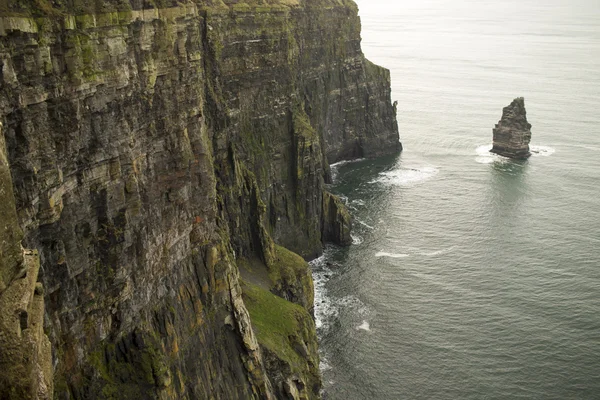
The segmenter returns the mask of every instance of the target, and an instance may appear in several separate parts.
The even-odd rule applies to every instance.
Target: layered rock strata
[[[37,399],[52,400],[53,388],[52,354],[50,342],[44,331],[44,293],[42,284],[37,282],[40,266],[40,262],[37,251],[24,251],[21,246],[22,232],[18,224],[11,180],[4,142],[4,136],[0,134],[0,275],[0,398],[30,400]]]
[[[11,214],[17,220],[2,246],[3,257],[19,259],[15,244],[39,251],[45,302],[45,326],[53,351],[54,399],[318,398],[320,385],[315,327],[312,318],[312,283],[308,266],[293,251],[308,259],[319,255],[325,240],[348,244],[351,221],[341,201],[325,191],[330,162],[353,157],[374,156],[399,151],[396,117],[390,101],[389,72],[366,61],[360,49],[360,24],[355,3],[344,0],[288,0],[261,4],[232,2],[160,3],[158,9],[142,2],[75,3],[59,8],[42,0],[28,9],[21,3],[0,6],[0,114],[13,184],[5,183],[6,169],[0,171],[4,192],[9,200],[1,205],[2,216]],[[269,281],[263,285],[241,281],[238,264],[250,259],[266,271]],[[9,287],[22,268],[11,261],[0,267],[0,290]]]
[[[507,157],[515,159],[525,159],[530,156],[529,145],[531,138],[531,124],[528,123],[526,116],[526,111],[524,103],[524,98],[520,97],[513,100],[511,104],[503,109],[503,113],[500,120],[493,130],[493,146],[491,152]]]

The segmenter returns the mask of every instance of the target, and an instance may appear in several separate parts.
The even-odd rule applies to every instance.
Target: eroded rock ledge
[[[14,192],[0,212],[13,214],[17,222],[9,237],[11,257],[20,257],[13,244],[23,239],[23,247],[39,251],[45,303],[45,326],[52,348],[55,399],[154,398],[158,399],[317,398],[320,386],[315,328],[311,318],[312,284],[308,266],[290,250],[308,259],[319,255],[325,240],[348,244],[350,221],[342,203],[323,189],[330,163],[347,158],[376,156],[400,150],[395,112],[390,100],[389,72],[366,61],[360,49],[360,24],[355,3],[345,0],[278,1],[269,3],[161,2],[158,9],[141,2],[73,2],[73,9],[55,9],[43,0],[28,10],[22,2],[0,6],[0,114]],[[253,283],[240,279],[238,264],[261,265],[269,279]],[[12,263],[0,264],[0,291],[11,286],[18,268]]]

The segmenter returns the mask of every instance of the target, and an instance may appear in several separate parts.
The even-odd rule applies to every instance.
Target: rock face
[[[531,125],[527,122],[524,98],[515,98],[512,103],[503,109],[502,117],[493,130],[493,146],[491,152],[507,157],[515,159],[525,159],[530,156],[529,145],[531,137]]]
[[[51,400],[53,391],[52,368],[52,355],[50,342],[44,331],[44,309],[43,286],[37,282],[40,262],[37,251],[24,251],[21,246],[22,232],[18,224],[9,166],[0,125],[0,279],[0,375],[0,398],[29,400],[38,399]]]
[[[2,213],[17,221],[2,234],[2,252],[10,258],[0,266],[0,291],[10,287],[21,267],[20,245],[39,252],[45,304],[45,326],[52,348],[55,399],[152,399],[317,398],[320,386],[316,333],[310,314],[313,302],[310,269],[292,251],[308,259],[320,254],[325,240],[348,244],[351,221],[342,203],[324,190],[330,163],[351,157],[376,156],[400,151],[395,112],[390,100],[390,72],[367,61],[360,50],[360,24],[355,3],[347,0],[281,0],[262,4],[227,1],[157,2],[162,8],[145,8],[155,2],[73,2],[72,8],[53,9],[50,2],[37,3],[31,10],[16,2],[0,7],[0,116],[7,148],[1,159]],[[267,269],[272,282],[262,288],[241,282],[237,263],[247,259],[256,260]]]

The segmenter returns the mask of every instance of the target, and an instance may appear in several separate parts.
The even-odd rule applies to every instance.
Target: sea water
[[[398,101],[399,128],[405,151],[399,156],[334,165],[335,183],[330,189],[341,196],[354,216],[353,245],[347,248],[328,247],[324,256],[312,262],[316,289],[316,311],[325,399],[600,399],[600,0],[419,1],[359,0],[364,52],[372,61],[391,69],[393,98]],[[532,157],[526,161],[512,161],[489,153],[493,126],[500,118],[503,107],[523,95],[532,129]]]

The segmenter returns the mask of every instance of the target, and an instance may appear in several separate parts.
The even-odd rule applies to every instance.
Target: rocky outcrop
[[[529,145],[531,137],[531,125],[527,122],[524,98],[515,98],[512,103],[503,109],[502,117],[493,130],[493,146],[491,152],[507,157],[515,159],[525,159],[530,156]]]
[[[58,399],[154,398],[159,399],[317,397],[319,384],[316,335],[310,316],[312,289],[309,271],[290,250],[308,259],[321,253],[324,239],[347,244],[349,220],[342,204],[324,191],[330,161],[395,152],[400,148],[395,115],[389,96],[389,72],[368,62],[360,50],[360,25],[355,4],[345,0],[287,0],[262,4],[230,2],[160,3],[158,9],[141,2],[73,2],[72,10],[41,1],[28,11],[21,1],[0,12],[0,115],[13,184],[5,184],[6,170],[0,169],[3,190],[13,188],[13,198],[0,211],[17,219],[1,251],[18,260],[15,242],[40,252],[40,279],[45,288],[45,325],[53,350],[54,397]],[[256,258],[272,274],[272,287],[257,293],[240,285],[238,261]],[[261,312],[277,304],[285,315],[274,325],[260,324]],[[0,269],[1,285],[8,288],[20,271],[13,262]],[[272,326],[279,336],[271,336],[265,326]],[[258,308],[247,307],[243,295]]]
[[[352,239],[350,235],[351,228],[352,226],[350,214],[340,199],[340,198],[328,192],[325,192],[323,198],[322,231],[322,233],[324,240],[345,245],[349,245],[352,243]]]

